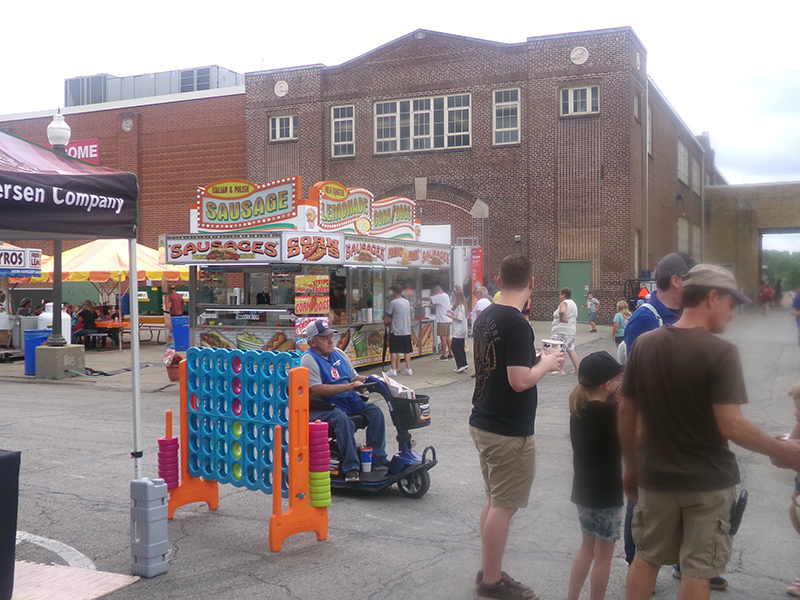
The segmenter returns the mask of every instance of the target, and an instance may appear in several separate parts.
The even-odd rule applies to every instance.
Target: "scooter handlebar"
[[[367,390],[365,391],[371,392],[378,391],[380,386],[382,382],[379,380],[371,380],[372,376],[355,389],[362,391]]]

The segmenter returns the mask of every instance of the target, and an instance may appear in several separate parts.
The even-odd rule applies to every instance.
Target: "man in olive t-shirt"
[[[652,594],[660,565],[680,563],[682,575],[680,597],[702,600],[710,596],[709,580],[723,573],[732,549],[732,536],[728,533],[735,486],[740,480],[735,457],[728,447],[728,439],[749,450],[769,455],[778,466],[800,468],[800,445],[780,442],[761,432],[741,414],[741,404],[748,402],[737,348],[712,334],[723,333],[736,305],[751,301],[741,293],[731,273],[721,267],[701,263],[690,270],[683,283],[683,314],[677,322],[640,335],[628,359],[620,395],[618,425],[624,465],[623,486],[628,499],[638,502],[632,522],[637,551],[627,577],[626,600],[647,600]],[[641,436],[637,438],[637,420],[641,421]]]

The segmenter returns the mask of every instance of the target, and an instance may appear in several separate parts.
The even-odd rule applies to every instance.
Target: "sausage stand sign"
[[[303,198],[302,177],[291,176],[260,184],[238,179],[218,181],[198,189],[192,213],[192,233],[161,236],[159,248],[165,263],[192,266],[199,297],[190,304],[191,336],[196,344],[241,349],[287,350],[304,348],[304,326],[314,315],[330,317],[337,332],[336,345],[347,353],[356,365],[380,362],[383,343],[385,294],[392,284],[400,280],[416,299],[422,298],[423,269],[427,281],[433,273],[441,283],[450,282],[451,246],[419,241],[421,229],[414,201],[400,196],[376,200],[370,191],[362,187],[349,188],[336,181],[320,181],[309,188],[307,198]],[[433,326],[420,307],[412,323],[412,340],[417,354],[433,352]],[[333,303],[333,284],[348,288],[345,301]],[[210,286],[205,271],[212,267],[224,273],[213,280],[228,282]]]

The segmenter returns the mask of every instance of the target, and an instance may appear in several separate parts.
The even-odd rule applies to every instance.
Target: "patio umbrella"
[[[101,283],[111,281],[118,282],[127,281],[129,277],[129,249],[127,240],[109,239],[99,239],[62,252],[62,281]],[[136,256],[137,280],[161,280],[163,276],[169,281],[188,281],[190,268],[174,265],[160,265],[157,250],[136,243]],[[47,260],[43,261],[41,278],[30,278],[34,282],[45,282],[52,281],[54,260],[52,256]]]

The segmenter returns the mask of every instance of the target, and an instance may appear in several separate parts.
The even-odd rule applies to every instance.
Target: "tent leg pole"
[[[138,300],[131,294],[130,309],[132,381],[133,397],[133,441],[134,449],[132,455],[134,462],[134,479],[140,479],[140,463],[142,455],[141,430],[141,400],[140,379],[139,324],[139,315]],[[129,282],[138,281],[137,252],[136,238],[129,240],[130,247],[129,268],[128,278]],[[134,331],[138,335],[133,335]]]

